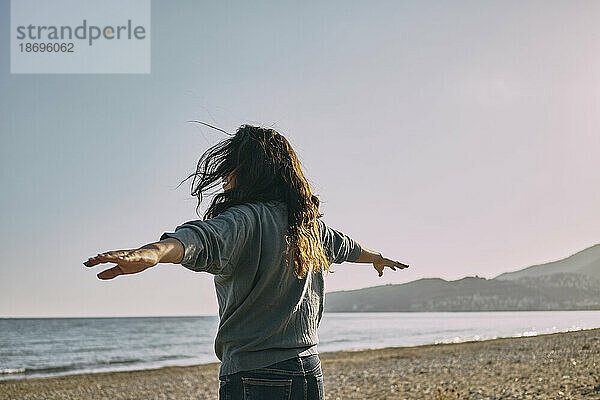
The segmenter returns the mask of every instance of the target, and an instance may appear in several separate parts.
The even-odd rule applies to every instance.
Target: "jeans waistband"
[[[298,375],[312,375],[320,371],[321,367],[321,363],[317,354],[311,354],[313,355],[299,356],[270,365],[269,366],[257,369],[257,371],[262,371],[276,373]]]

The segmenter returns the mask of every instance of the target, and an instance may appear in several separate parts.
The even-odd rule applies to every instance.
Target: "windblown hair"
[[[233,205],[256,202],[281,201],[287,205],[288,215],[288,229],[286,233],[286,241],[288,245],[288,261],[292,261],[295,273],[298,278],[305,278],[309,272],[330,271],[328,260],[321,242],[320,231],[317,219],[323,215],[319,211],[319,198],[311,192],[309,184],[303,173],[299,159],[286,138],[272,129],[243,124],[233,136],[220,142],[207,150],[201,157],[197,165],[196,171],[185,179],[193,178],[191,195],[198,197],[197,214],[204,194],[208,189],[218,186],[222,178],[233,172],[235,179],[234,188],[216,194],[204,216],[205,219],[215,217]]]

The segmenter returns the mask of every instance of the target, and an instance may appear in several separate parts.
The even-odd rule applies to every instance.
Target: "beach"
[[[373,350],[332,352],[320,354],[323,366],[326,399],[600,399],[600,328],[534,336],[496,339],[472,342],[389,348]],[[150,370],[75,375],[50,378],[0,381],[0,399],[216,399],[218,389],[218,363],[183,367],[168,367]]]

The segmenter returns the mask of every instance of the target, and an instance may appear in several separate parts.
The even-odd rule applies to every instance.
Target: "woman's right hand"
[[[120,275],[139,273],[150,267],[157,265],[160,261],[160,253],[157,248],[147,247],[137,249],[108,251],[104,253],[99,253],[97,256],[91,257],[83,264],[88,267],[92,267],[99,264],[112,262],[118,265],[103,271],[97,275],[99,279],[108,280]]]

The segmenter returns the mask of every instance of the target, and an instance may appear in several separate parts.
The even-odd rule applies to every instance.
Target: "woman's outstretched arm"
[[[387,267],[395,271],[397,268],[401,269],[408,268],[410,265],[405,264],[383,257],[381,253],[375,252],[365,248],[361,246],[361,253],[359,258],[352,262],[359,263],[371,263],[377,271],[380,277],[383,275],[383,271],[385,267]]]
[[[166,232],[161,235],[160,241],[148,244],[138,249],[130,250],[117,250],[99,254],[83,264],[89,267],[102,263],[113,262],[117,265],[98,274],[98,279],[112,279],[120,275],[138,273],[159,263],[169,263],[180,264],[189,269],[199,272],[203,271],[215,274],[229,274],[239,258],[244,245],[248,242],[257,223],[248,205],[240,204],[229,208],[214,218],[189,221],[177,227],[173,233]]]
[[[136,249],[111,251],[91,257],[83,264],[89,268],[102,263],[115,263],[118,265],[103,271],[96,276],[101,279],[112,279],[120,275],[138,273],[159,263],[172,263],[177,264],[182,260],[184,253],[184,248],[181,242],[174,238],[168,238],[157,242],[151,243]]]

